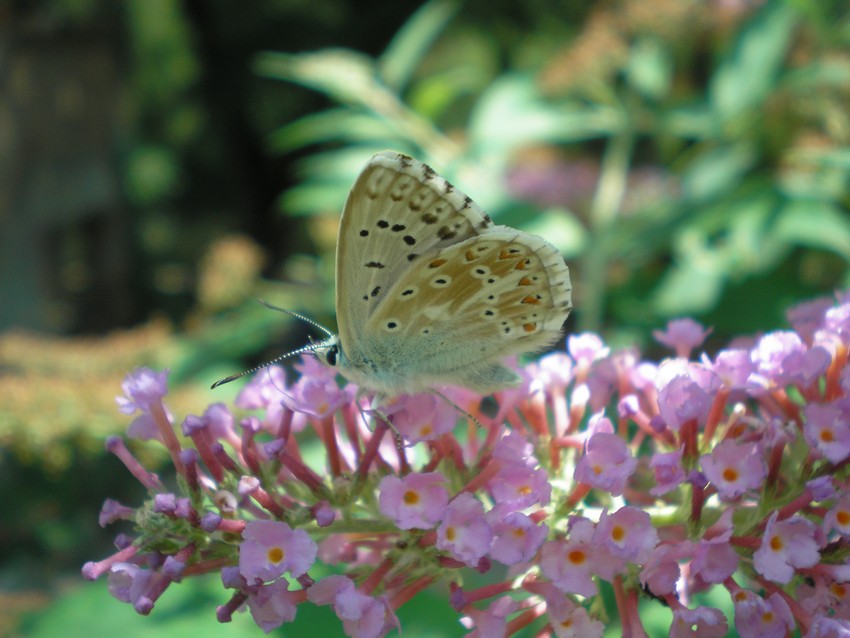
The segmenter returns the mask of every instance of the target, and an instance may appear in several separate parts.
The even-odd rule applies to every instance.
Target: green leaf
[[[350,50],[334,49],[327,49],[320,51],[300,54],[272,53],[262,53],[255,59],[254,68],[258,74],[294,82],[323,93],[343,103],[364,104],[377,92],[382,92],[386,89],[376,81],[374,64],[371,58]]]
[[[599,106],[591,108],[577,102],[554,105],[543,100],[538,93],[533,78],[526,74],[513,73],[505,75],[496,80],[478,101],[471,115],[469,126],[469,137],[473,148],[487,149],[488,153],[508,154],[517,147],[543,141],[573,142],[607,136],[619,130],[626,121],[618,110]]]
[[[407,85],[416,69],[420,65],[428,50],[457,11],[460,4],[455,0],[433,0],[420,7],[395,35],[387,48],[378,61],[379,75],[386,84],[398,92]]]
[[[340,211],[352,184],[339,181],[314,182],[302,184],[292,187],[279,197],[278,208],[287,215],[296,216],[306,216],[334,211]]]
[[[384,139],[389,147],[399,144],[397,131],[385,120],[368,113],[343,108],[329,110],[305,116],[273,132],[269,139],[268,145],[273,151],[284,152],[318,143],[331,141],[358,142],[368,142],[373,143],[377,140]]]
[[[681,188],[683,196],[686,200],[697,201],[704,201],[727,192],[736,186],[743,179],[744,175],[757,161],[757,154],[751,145],[744,143],[740,143],[732,146],[722,146],[710,149],[695,158],[690,164],[682,176]]]
[[[850,262],[850,218],[837,207],[827,202],[815,200],[796,200],[790,202],[784,207],[774,230],[776,237],[788,243],[835,252]]]
[[[763,7],[743,29],[730,52],[726,55],[713,76],[710,85],[710,99],[718,121],[724,122],[740,114],[743,110],[758,107],[774,87],[790,45],[791,37],[798,17],[790,2],[777,0],[765,3]]]
[[[714,138],[716,134],[716,122],[710,109],[705,104],[698,104],[675,108],[660,114],[658,130],[663,130],[665,134],[677,137],[700,140]]]
[[[487,81],[487,76],[481,73],[480,67],[468,65],[456,65],[442,72],[431,74],[417,81],[407,94],[407,102],[411,109],[422,116],[432,121],[437,121],[452,108],[456,106],[462,97],[476,94]]]
[[[737,198],[725,206],[727,210],[725,235],[717,242],[718,246],[717,252],[723,269],[730,279],[743,279],[755,273],[763,272],[774,267],[787,256],[789,249],[788,243],[780,240],[771,230],[776,220],[776,215],[779,205],[774,191],[760,191],[747,198]]]
[[[825,59],[815,59],[812,63],[788,72],[783,81],[783,86],[795,91],[808,91],[816,88],[831,87],[842,89],[850,85],[850,61],[837,57]]]
[[[700,255],[688,255],[682,258],[668,270],[653,295],[652,304],[659,315],[668,317],[703,313],[714,307],[719,299],[725,282],[725,277],[722,270],[709,254],[705,253]]]
[[[629,82],[639,93],[652,100],[662,100],[668,93],[671,85],[672,69],[672,61],[668,51],[657,38],[646,37],[639,40],[632,48],[626,71]]]

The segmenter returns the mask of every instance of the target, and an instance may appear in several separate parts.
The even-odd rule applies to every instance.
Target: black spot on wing
[[[440,239],[444,240],[448,240],[456,237],[457,233],[453,230],[452,230],[447,226],[442,226],[438,231],[438,235]]]

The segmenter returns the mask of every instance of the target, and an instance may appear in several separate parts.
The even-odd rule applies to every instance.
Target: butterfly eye
[[[326,362],[329,366],[334,367],[337,365],[338,359],[339,349],[338,345],[331,345],[328,349],[325,355]]]

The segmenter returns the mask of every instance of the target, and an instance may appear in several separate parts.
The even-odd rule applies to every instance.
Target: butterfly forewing
[[[400,153],[384,152],[374,156],[355,182],[344,208],[339,231],[336,259],[336,301],[340,340],[343,348],[350,356],[355,356],[360,344],[366,322],[394,282],[423,255],[477,235],[492,224],[488,216],[470,199],[455,189],[426,165]]]

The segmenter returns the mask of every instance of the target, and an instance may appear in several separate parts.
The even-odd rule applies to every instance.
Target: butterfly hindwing
[[[415,373],[453,378],[452,382],[472,387],[459,379],[465,374],[474,375],[482,368],[511,355],[541,350],[558,339],[570,307],[570,283],[567,268],[558,252],[542,238],[502,226],[493,226],[475,238],[423,255],[423,259],[406,270],[389,291],[367,322],[366,331],[370,334],[381,334],[380,344],[375,349],[393,351],[397,356],[410,357],[408,365]]]

